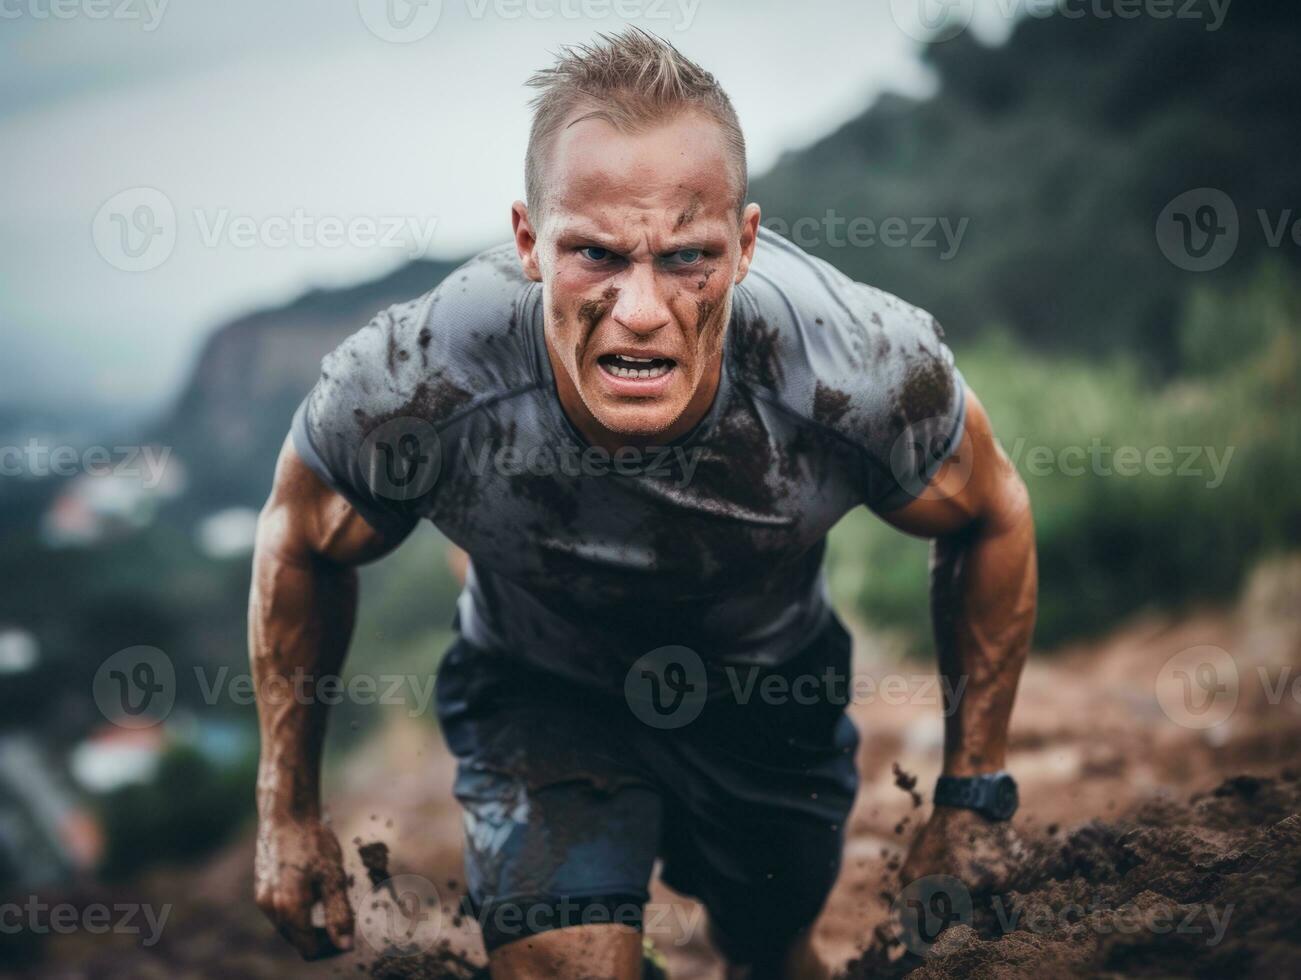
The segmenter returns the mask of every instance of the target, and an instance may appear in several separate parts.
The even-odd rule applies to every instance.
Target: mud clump
[[[948,412],[954,396],[953,378],[950,370],[938,356],[925,351],[924,360],[913,365],[898,394],[898,402],[908,426],[927,420],[942,417]]]
[[[384,954],[370,966],[370,975],[375,980],[478,980],[489,977],[487,969],[476,965],[461,953],[452,949],[446,941],[442,941],[432,951],[409,955]]]
[[[358,854],[367,872],[368,877],[373,887],[378,887],[390,878],[388,867],[389,850],[386,844],[380,841],[376,841],[371,843],[358,845]]]
[[[851,403],[850,395],[846,392],[826,386],[820,380],[815,387],[814,404],[813,412],[815,420],[821,424],[831,426],[840,421],[849,410]]]
[[[923,800],[921,795],[915,788],[918,782],[918,777],[904,770],[896,760],[892,765],[892,771],[895,786],[909,794],[912,802],[914,809],[921,807]]]
[[[444,939],[434,944],[430,950],[413,953],[383,953],[369,966],[369,975],[376,980],[479,980],[488,976],[487,969],[474,963],[465,951],[454,949],[450,940]],[[392,891],[389,867],[389,850],[386,844],[380,841],[363,844],[357,841],[357,850],[373,887],[378,888],[385,885]],[[453,924],[459,924],[459,913],[453,920]],[[448,887],[453,888],[456,882],[449,880]]]
[[[1275,779],[1240,775],[1184,804],[1162,799],[1142,804],[1115,822],[1094,821],[1077,828],[1060,840],[1046,833],[1025,840],[1032,855],[1006,893],[994,895],[971,894],[970,913],[953,917],[928,950],[906,949],[896,929],[880,928],[863,956],[849,965],[845,980],[908,976],[925,980],[1043,976],[1201,977],[1299,975],[1301,964],[1301,794],[1301,782],[1287,770]]]

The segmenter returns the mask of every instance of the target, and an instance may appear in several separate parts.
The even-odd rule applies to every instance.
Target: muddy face
[[[708,409],[717,388],[732,287],[747,274],[760,212],[753,204],[737,217],[738,186],[718,125],[690,111],[638,133],[623,133],[602,118],[580,118],[562,131],[552,149],[547,170],[548,196],[534,216],[516,206],[516,238],[526,272],[544,284],[546,340],[563,406],[580,431],[596,442],[672,438],[694,424]]]

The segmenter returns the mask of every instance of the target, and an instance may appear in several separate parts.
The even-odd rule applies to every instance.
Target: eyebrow
[[[620,242],[615,234],[605,232],[586,222],[578,222],[568,225],[562,225],[555,236],[558,241],[568,239],[585,239],[620,254],[626,254],[629,250],[624,242]],[[657,250],[656,254],[667,254],[687,248],[699,248],[718,243],[723,236],[707,233],[701,234],[686,235],[675,233],[669,235],[665,247],[661,250]],[[700,227],[707,228],[703,223]]]

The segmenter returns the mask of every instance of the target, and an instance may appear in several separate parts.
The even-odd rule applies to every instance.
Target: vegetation
[[[1036,521],[1042,583],[1038,643],[1049,646],[1108,629],[1120,617],[1144,605],[1174,605],[1233,592],[1249,565],[1272,551],[1301,544],[1301,500],[1294,489],[1301,476],[1301,288],[1280,264],[1266,264],[1241,288],[1224,293],[1206,287],[1190,292],[1176,335],[1183,360],[1175,377],[1159,383],[1120,355],[1103,362],[1031,353],[1005,333],[994,333],[958,351],[959,365],[989,412],[1001,442],[1029,486]],[[906,630],[914,645],[927,641],[926,544],[899,535],[866,514],[855,514],[836,529],[831,546],[831,580],[837,596],[855,605],[867,621]]]

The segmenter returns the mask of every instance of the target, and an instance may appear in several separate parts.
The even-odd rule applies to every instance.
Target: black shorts
[[[661,878],[675,890],[698,898],[709,911],[715,939],[732,963],[757,962],[776,956],[816,918],[837,876],[848,816],[858,784],[854,758],[859,736],[844,711],[851,661],[851,638],[833,615],[810,644],[780,667],[736,669],[724,680],[708,678],[709,697],[691,722],[667,729],[641,720],[625,696],[583,687],[523,664],[519,659],[457,641],[444,657],[437,682],[437,707],[445,738],[459,762],[455,792],[464,809],[466,869],[471,910],[481,923],[488,950],[552,928],[616,921],[654,932],[643,912],[654,862],[662,859]]]

